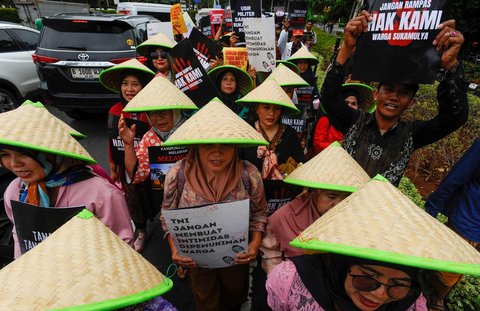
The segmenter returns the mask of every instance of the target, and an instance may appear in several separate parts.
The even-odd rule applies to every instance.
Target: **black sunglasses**
[[[381,285],[385,286],[387,293],[390,298],[398,300],[406,297],[409,293],[413,286],[399,285],[391,285],[382,283],[375,279],[365,275],[353,275],[349,270],[349,274],[352,278],[352,284],[354,288],[361,291],[365,291],[369,292],[378,289]]]
[[[168,52],[166,51],[162,51],[159,53],[156,51],[154,51],[150,53],[151,58],[154,59],[158,59],[159,57],[163,59],[166,59],[168,55]]]

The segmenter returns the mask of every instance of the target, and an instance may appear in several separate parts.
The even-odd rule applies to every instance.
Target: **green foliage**
[[[466,61],[463,62],[465,77],[466,81],[478,84],[480,84],[480,65],[472,62]]]
[[[408,197],[418,206],[422,208],[424,208],[424,206],[425,202],[415,186],[410,180],[407,176],[403,176],[400,182],[398,189],[404,194]]]
[[[349,17],[352,6],[353,6],[354,0],[314,0],[310,2],[312,8],[314,12],[317,12],[325,16],[325,21],[331,21],[336,22],[340,20],[343,21],[347,21]]]
[[[0,20],[5,21],[17,23],[20,23],[21,21],[18,15],[17,9],[15,8],[0,8]]]
[[[456,311],[470,311],[480,310],[480,277],[476,276],[465,276],[453,289],[450,293],[446,300],[449,310]]]
[[[451,1],[452,7],[452,12],[451,17],[456,20],[456,27],[467,37],[477,34],[480,28],[480,1],[462,0],[458,0],[454,1]]]
[[[317,44],[312,48],[312,52],[318,53],[323,59],[323,63],[324,64],[320,63],[319,68],[326,69],[333,55],[333,51],[337,36],[329,34],[319,29],[314,29],[316,33],[317,37]]]

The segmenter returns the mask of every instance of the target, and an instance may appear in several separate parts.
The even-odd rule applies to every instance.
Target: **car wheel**
[[[71,118],[77,120],[84,120],[88,118],[87,112],[86,114],[85,112],[78,110],[71,110],[69,111],[65,111],[65,114]]]
[[[12,110],[18,107],[18,103],[16,97],[9,91],[3,88],[0,88],[0,113]]]

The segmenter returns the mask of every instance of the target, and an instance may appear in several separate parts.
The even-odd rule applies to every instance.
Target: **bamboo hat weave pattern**
[[[308,50],[305,46],[303,46],[289,58],[287,60],[294,63],[300,60],[304,60],[308,61],[310,66],[311,66],[315,65],[319,63],[318,59],[311,53]]]
[[[300,70],[297,65],[289,61],[285,60],[276,60],[276,66],[280,66],[278,65],[282,64],[286,66],[290,69],[295,72],[299,75],[301,74]]]
[[[155,49],[159,47],[164,48],[169,50],[169,49],[173,48],[176,44],[176,42],[175,42],[170,39],[165,35],[161,33],[160,33],[145,41],[136,47],[136,49],[137,53],[145,57],[150,58],[149,51]]]
[[[0,271],[0,304],[4,310],[70,310],[111,310],[140,303],[165,293],[172,287],[172,282],[164,276],[152,265],[97,219],[88,210],[83,210],[30,251],[23,255]]]
[[[140,76],[145,77],[147,81],[151,80],[155,76],[154,72],[134,58],[119,64],[107,69],[103,70],[100,74],[99,79],[102,85],[106,88],[116,93],[120,93],[121,81],[120,81],[122,74],[125,70],[134,71]]]
[[[83,134],[79,133],[47,111],[41,103],[35,103],[27,101],[16,109],[6,112],[0,114],[0,144],[34,150],[68,157],[85,161],[88,163],[97,163],[73,136],[82,138]]]
[[[141,112],[165,110],[180,109],[198,109],[198,108],[193,101],[166,78],[162,76],[156,76],[131,100],[127,104],[124,109],[125,112]]]
[[[334,142],[328,147],[306,163],[297,167],[291,174],[287,176],[284,182],[311,188],[349,192],[355,192],[362,186],[367,183],[370,179],[368,175],[362,168],[343,148],[338,142]]]
[[[237,115],[221,101],[216,97],[191,117],[172,134],[161,146],[180,146],[200,144],[236,144],[242,146],[268,145],[267,141],[251,126]]]
[[[282,87],[293,87],[297,88],[309,86],[308,82],[307,82],[296,73],[287,67],[286,65],[280,64],[270,75],[267,79],[268,80],[272,79],[276,81]]]
[[[222,65],[224,66],[219,66],[209,71],[208,74],[213,82],[217,85],[217,80],[221,74],[227,71],[232,71],[235,75],[238,80],[237,82],[239,91],[242,95],[246,94],[252,90],[254,84],[252,79],[250,75],[245,71],[235,66],[231,65]]]
[[[278,82],[272,79],[265,81],[259,86],[246,95],[240,99],[235,102],[242,105],[254,107],[252,106],[259,103],[277,105],[287,109],[292,113],[300,113],[299,109],[295,107],[295,105],[278,83]]]
[[[293,246],[306,249],[329,252],[403,265],[433,270],[464,274],[480,275],[480,253],[450,229],[417,206],[399,190],[388,182],[384,177],[377,176],[356,192],[345,199],[318,219],[289,244]]]

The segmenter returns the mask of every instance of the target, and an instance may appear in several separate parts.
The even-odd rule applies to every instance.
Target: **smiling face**
[[[121,83],[121,93],[123,98],[128,102],[132,99],[139,93],[142,88],[142,85],[140,81],[136,76],[132,75],[128,75],[123,78],[123,79]]]
[[[414,91],[408,85],[396,84],[381,84],[380,88],[374,92],[374,98],[376,101],[377,108],[376,109],[376,115],[381,118],[385,120],[394,121],[398,120],[404,111],[411,105],[415,103],[414,95]]]
[[[148,116],[153,126],[162,132],[166,132],[170,131],[173,127],[174,123],[173,111],[171,110],[165,110],[161,111],[154,111],[148,112]]]
[[[236,147],[235,145],[225,144],[202,144],[198,146],[200,162],[205,170],[210,172],[217,173],[222,172],[230,164],[233,159],[235,153]]]
[[[22,179],[26,183],[33,183],[42,181],[46,176],[43,168],[40,163],[33,159],[29,156],[25,154],[15,151],[8,149],[0,150],[0,158],[3,166],[14,173],[18,177]]]
[[[309,65],[308,61],[304,60],[300,60],[296,62],[297,66],[299,69],[301,73],[305,73],[307,70],[309,66]]]
[[[358,308],[363,311],[373,311],[377,309],[381,306],[390,302],[398,300],[390,297],[387,292],[387,288],[383,285],[372,291],[361,291],[354,287],[352,283],[353,277],[350,275],[362,275],[367,276],[385,284],[392,285],[412,286],[412,279],[404,272],[394,268],[374,265],[354,265],[350,268],[350,272],[347,276],[344,283],[345,290],[347,295]]]
[[[168,52],[167,50],[160,47],[156,49],[158,56],[157,58],[152,58],[152,61],[153,65],[157,71],[162,73],[166,75],[170,71],[169,64],[167,58],[168,57],[163,57],[161,56],[166,56],[165,53],[161,53],[164,51]]]
[[[227,72],[222,76],[220,86],[222,94],[223,93],[227,95],[230,95],[234,93],[236,89],[237,84],[235,75],[231,72]]]
[[[322,215],[346,198],[350,193],[342,192],[341,191],[327,190],[315,189],[313,192],[315,200],[315,205],[319,213]]]
[[[257,105],[256,112],[258,116],[260,124],[262,128],[267,129],[272,127],[276,125],[276,124],[279,120],[282,112],[282,108],[280,106],[271,104],[261,104],[263,103]]]

